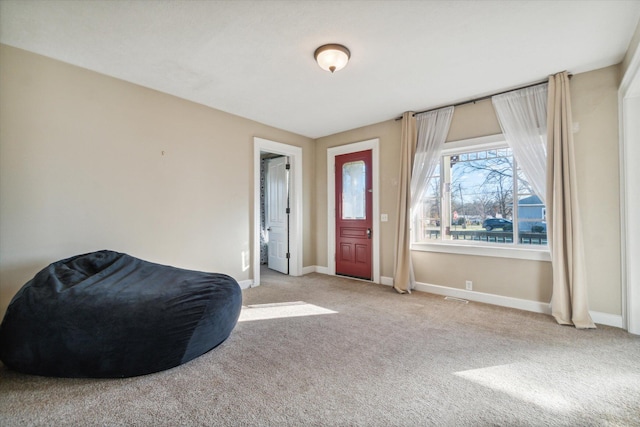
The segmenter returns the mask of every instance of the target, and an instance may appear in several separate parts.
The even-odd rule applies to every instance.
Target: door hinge
[[[286,212],[284,213],[288,214],[292,213],[290,212],[290,208],[286,208]]]
[[[290,253],[286,253],[286,258],[289,259],[290,259]]]
[[[288,162],[285,166],[285,168],[286,170],[290,170],[291,166]]]

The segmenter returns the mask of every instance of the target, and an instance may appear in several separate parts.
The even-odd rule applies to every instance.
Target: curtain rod
[[[413,113],[413,116],[424,113],[433,111],[450,106],[455,107],[480,101],[491,98],[495,96],[535,86],[543,84],[548,82],[548,77],[547,79],[515,88],[480,97],[450,105],[443,106],[429,109]],[[395,118],[396,122],[397,121],[402,119],[402,116]],[[569,74],[569,78],[571,78],[573,74]]]

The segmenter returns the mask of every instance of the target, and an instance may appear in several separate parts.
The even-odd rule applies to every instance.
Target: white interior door
[[[287,157],[281,157],[273,159],[266,160],[265,199],[265,225],[267,230],[268,248],[268,268],[278,271],[285,274],[289,274],[288,219],[288,170],[287,166],[288,162]]]

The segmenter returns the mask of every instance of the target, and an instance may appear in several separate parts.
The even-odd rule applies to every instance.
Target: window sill
[[[411,251],[446,253],[464,255],[483,256],[504,258],[519,259],[550,262],[551,258],[549,250],[546,246],[539,248],[514,247],[508,244],[504,245],[497,244],[491,245],[484,245],[476,243],[471,244],[463,242],[446,242],[430,243],[423,242],[419,243],[411,243]]]

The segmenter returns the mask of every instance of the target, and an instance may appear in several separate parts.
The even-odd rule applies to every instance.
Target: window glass
[[[418,208],[416,233],[419,235],[419,240],[439,239],[441,226],[441,192],[440,169],[440,164],[435,168],[434,175],[430,182],[423,198]]]
[[[366,194],[365,183],[366,174],[364,161],[363,160],[346,163],[342,166],[342,219],[366,219]]]
[[[413,230],[413,242],[424,242],[445,241],[456,242],[465,241],[468,245],[474,242],[516,245],[547,245],[545,207],[540,198],[532,190],[525,175],[518,167],[511,150],[504,142],[504,146],[484,150],[462,149],[454,153],[445,152],[424,196],[414,217]]]

